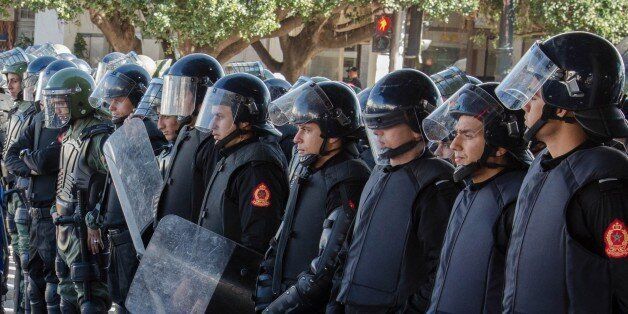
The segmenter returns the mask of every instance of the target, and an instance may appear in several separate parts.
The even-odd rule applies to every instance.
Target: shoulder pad
[[[99,125],[94,125],[83,129],[80,135],[80,140],[84,140],[92,137],[96,135],[104,133],[109,134],[113,133],[114,129],[115,128],[111,125],[107,124],[97,124]]]

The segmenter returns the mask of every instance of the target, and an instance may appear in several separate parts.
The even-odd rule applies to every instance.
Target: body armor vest
[[[203,185],[200,179],[195,173],[196,154],[199,146],[207,135],[195,129],[191,129],[187,126],[184,126],[179,133],[177,138],[169,154],[170,163],[165,169],[164,184],[156,211],[156,222],[163,217],[170,214],[174,214],[193,222],[198,218],[199,209],[201,205],[199,201],[202,197],[203,189]]]
[[[25,127],[29,125],[35,113],[35,107],[32,102],[20,101],[18,104],[18,108],[11,116],[7,124],[7,128],[2,153],[2,162],[1,166],[2,170],[2,175],[8,183],[12,183],[16,178],[8,172],[4,162],[9,147],[18,139]]]
[[[59,215],[68,216],[73,214],[78,201],[77,196],[77,190],[88,188],[79,185],[95,175],[96,171],[88,165],[88,150],[93,136],[101,132],[90,134],[90,130],[103,128],[103,132],[110,131],[110,128],[106,128],[102,120],[95,118],[86,118],[81,120],[69,129],[63,139],[61,148],[60,165],[57,182],[57,187],[56,210]],[[64,251],[67,247],[69,234],[74,227],[70,225],[58,226],[58,246]],[[83,136],[86,132],[90,135]]]
[[[609,178],[617,178],[625,180],[628,176],[628,158],[625,153],[612,148],[601,146],[574,152],[553,169],[544,171],[540,164],[541,158],[536,159],[524,180],[518,198],[506,262],[505,285],[503,304],[503,313],[611,313],[611,291],[610,264],[609,260],[592,253],[584,248],[571,237],[567,229],[565,212],[573,196],[584,186],[592,182]]]
[[[495,246],[494,228],[504,209],[515,202],[525,174],[521,169],[500,174],[490,182],[480,188],[475,189],[471,186],[467,186],[457,197],[450,218],[445,236],[430,306],[428,313],[496,313],[500,311],[503,285],[503,279],[505,254],[497,250]]]
[[[317,255],[319,248],[319,242],[323,228],[323,223],[328,215],[326,203],[328,196],[332,189],[340,184],[352,182],[366,182],[370,172],[367,166],[361,161],[357,159],[349,159],[340,163],[320,169],[301,182],[299,190],[290,188],[290,194],[297,193],[299,194],[289,196],[297,198],[293,206],[287,208],[284,217],[283,226],[278,243],[286,242],[285,247],[277,247],[278,252],[284,251],[284,254],[275,257],[275,271],[274,276],[280,276],[286,286],[295,283],[300,273],[308,269],[310,263]],[[282,273],[277,273],[278,269],[283,269]],[[283,242],[282,237],[287,237]],[[291,218],[290,222],[285,220]]]
[[[260,140],[255,142],[249,143],[241,147],[227,156],[220,159],[215,167],[207,188],[201,209],[201,214],[199,220],[200,225],[214,232],[229,238],[237,242],[241,243],[241,222],[240,211],[235,204],[230,204],[225,195],[232,178],[236,172],[244,166],[253,162],[265,162],[276,165],[280,169],[286,169],[285,161],[282,152],[277,143],[270,143]]]
[[[426,186],[437,184],[441,181],[452,181],[453,167],[444,161],[436,158],[425,152],[422,156],[392,171],[382,166],[377,166],[366,184],[362,194],[353,232],[353,238],[348,253],[339,295],[337,300],[344,304],[367,306],[395,307],[405,302],[410,295],[416,291],[420,277],[425,271],[418,261],[422,255],[421,246],[415,232],[412,232],[414,202]]]
[[[56,188],[56,183],[58,172],[51,172],[41,175],[31,176],[30,185],[28,190],[31,203],[36,207],[48,207],[54,204]],[[33,150],[43,149],[49,146],[53,143],[57,143],[62,129],[50,129],[44,127],[44,116],[42,111],[34,116],[33,120],[34,126]],[[57,152],[61,149],[57,146]]]

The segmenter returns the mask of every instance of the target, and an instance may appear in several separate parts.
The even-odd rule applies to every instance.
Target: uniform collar
[[[541,159],[540,164],[544,171],[552,170],[560,164],[564,160],[576,152],[582,150],[597,147],[602,145],[588,139],[587,140],[569,152],[553,159],[548,151],[540,157]]]

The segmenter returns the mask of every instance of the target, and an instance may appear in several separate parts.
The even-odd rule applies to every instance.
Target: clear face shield
[[[30,102],[36,101],[36,95],[39,76],[40,75],[26,72],[24,76],[24,78],[22,82],[23,92],[23,99],[26,101],[32,101]]]
[[[335,115],[341,124],[343,117],[346,124],[350,120],[339,110],[332,113],[331,103],[322,89],[315,83],[310,81],[300,85],[297,89],[292,89],[284,95],[273,101],[269,107],[269,114],[271,122],[275,125],[280,126],[288,123],[293,124],[298,124],[310,122],[321,118],[326,114],[331,116]]]
[[[154,120],[158,118],[157,114],[158,114],[161,103],[162,92],[163,84],[163,80],[159,78],[153,78],[150,83],[146,91],[142,97],[134,113],[135,116],[144,117],[148,117]]]
[[[70,95],[81,91],[77,85],[77,88],[61,90],[43,90],[42,99],[42,109],[44,112],[44,117],[45,127],[53,129],[58,129],[68,125],[71,119],[70,104]]]
[[[32,52],[33,55],[37,57],[48,56],[57,57],[58,54],[53,45],[54,44],[46,43],[44,44],[43,44],[37,49]]]
[[[135,81],[121,73],[114,73],[113,72],[106,74],[98,84],[92,93],[89,98],[89,102],[92,107],[97,109],[100,108],[108,111],[111,104],[119,99],[128,97],[131,92],[137,89],[145,92],[146,88],[144,85],[138,86]]]
[[[240,106],[246,106],[251,113],[255,114],[258,109],[254,100],[250,98],[219,88],[211,88],[205,95],[200,111],[197,117],[195,127],[204,132],[211,132],[217,142],[226,138],[237,129],[235,123]]]
[[[537,93],[548,79],[555,75],[559,67],[553,63],[543,52],[538,43],[535,43],[496,88],[495,92],[500,101],[508,108],[512,110],[517,110],[522,108],[525,104],[529,102],[533,95]]]
[[[96,72],[95,82],[98,84],[105,75],[123,65],[128,64],[134,64],[142,66],[142,62],[138,55],[132,51],[125,55],[110,61],[107,63],[99,62]]]
[[[0,53],[0,64],[1,64],[5,66],[9,66],[20,62],[24,62],[28,63],[28,57],[24,51],[21,48],[17,47],[13,49],[2,53]]]
[[[162,95],[160,113],[160,115],[183,117],[191,116],[196,107],[196,95],[198,85],[202,83],[204,84],[207,82],[199,82],[199,79],[195,77],[188,77],[182,76],[166,75],[163,80]]]
[[[474,138],[480,132],[484,130],[484,127],[468,129],[460,123],[460,116],[466,116],[473,117],[481,122],[485,125],[500,117],[504,110],[497,100],[481,88],[471,84],[466,84],[445,102],[423,120],[422,125],[425,136],[432,143],[438,144],[435,148],[434,153],[440,157],[447,158],[451,157],[452,150],[448,147],[454,139],[460,136],[462,140]]]

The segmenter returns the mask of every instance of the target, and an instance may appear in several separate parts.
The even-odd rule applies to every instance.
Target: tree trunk
[[[108,14],[91,9],[89,11],[90,19],[102,32],[114,51],[126,53],[134,50],[138,54],[142,54],[142,44],[140,39],[135,36],[135,28],[131,21],[121,17],[121,15],[116,13]]]
[[[475,17],[471,17],[466,23],[467,27],[467,32],[468,36],[467,36],[466,59],[466,67],[465,72],[470,75],[477,75],[476,71],[476,60],[474,56],[474,44],[472,39],[475,35]]]
[[[513,39],[515,15],[514,4],[514,0],[503,0],[503,5],[500,19],[499,40],[499,46],[497,50],[497,61],[494,75],[496,80],[499,81],[503,79],[513,64],[513,58],[512,54],[513,50]]]

